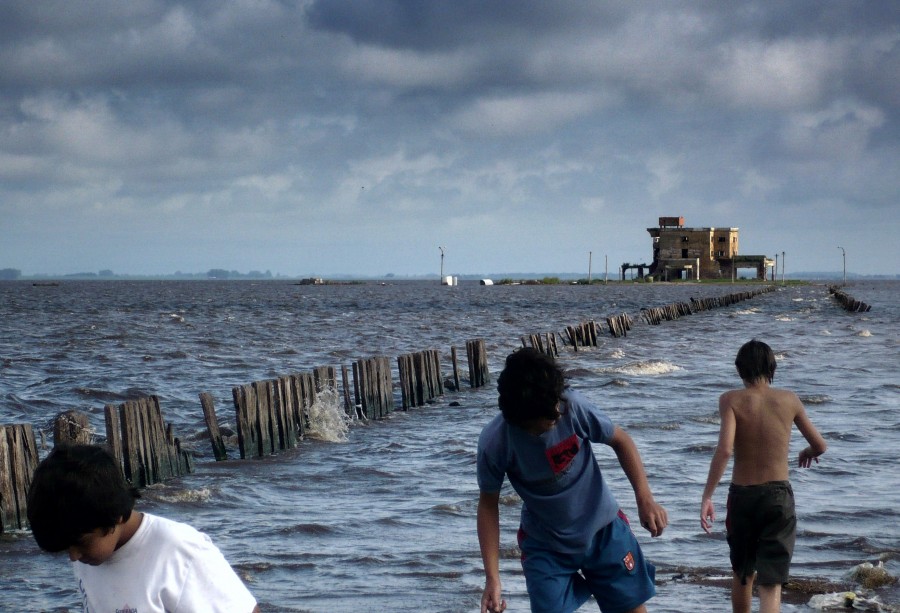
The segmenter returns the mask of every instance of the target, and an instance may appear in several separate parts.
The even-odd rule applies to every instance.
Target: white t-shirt
[[[255,599],[208,536],[185,524],[144,513],[141,523],[134,535],[107,560],[96,567],[75,561],[73,568],[82,595],[85,613],[250,613],[256,605]]]

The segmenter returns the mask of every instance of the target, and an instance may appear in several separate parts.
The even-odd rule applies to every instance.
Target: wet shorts
[[[756,572],[758,584],[767,585],[783,584],[787,581],[796,536],[796,521],[793,491],[788,481],[774,481],[762,484],[749,486],[730,485],[728,494],[726,526],[732,569],[741,579],[743,583]]]
[[[575,611],[594,594],[602,613],[621,613],[637,607],[655,595],[655,567],[645,560],[639,545],[631,530],[625,515],[620,510],[618,516],[608,525],[597,532],[587,551],[581,554],[568,554],[551,551],[519,529],[519,543],[522,553],[522,565],[533,613],[569,613]]]

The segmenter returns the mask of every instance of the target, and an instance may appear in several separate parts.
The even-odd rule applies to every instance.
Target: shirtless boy
[[[799,467],[808,468],[826,451],[827,444],[808,417],[799,398],[792,392],[770,387],[776,366],[773,352],[767,344],[753,339],[740,348],[735,363],[745,388],[726,392],[718,399],[721,422],[718,444],[711,463],[700,511],[702,528],[709,534],[715,515],[712,496],[727,467],[730,456],[734,454],[734,464],[727,504],[726,528],[733,574],[731,599],[733,612],[750,613],[754,578],[758,586],[761,613],[775,613],[780,610],[781,587],[787,580],[795,540],[796,522],[793,493],[788,478],[788,451],[792,425],[796,426],[809,445],[799,453]]]

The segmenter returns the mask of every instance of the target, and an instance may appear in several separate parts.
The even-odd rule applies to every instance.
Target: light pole
[[[843,262],[843,285],[846,286],[846,252],[844,248],[840,246],[836,247],[842,250]]]
[[[589,251],[589,258],[588,275],[587,284],[591,286],[592,265],[592,253],[593,252]]]
[[[785,281],[785,253],[786,252],[782,251],[782,285],[784,285]]]
[[[444,282],[443,268],[444,262],[444,247],[439,245],[439,249],[441,253],[440,279],[440,283],[443,284]]]

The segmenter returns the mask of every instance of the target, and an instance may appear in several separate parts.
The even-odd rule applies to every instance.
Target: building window
[[[725,255],[725,251],[723,250],[721,250],[717,252],[717,256],[720,257],[724,257]]]
[[[681,257],[686,259],[687,258],[689,257],[688,253],[688,249],[682,249],[682,253]]]
[[[726,237],[718,237],[718,242],[723,243],[721,242],[726,242]]]
[[[689,242],[689,237],[687,236],[682,236],[681,238],[682,242]]]

